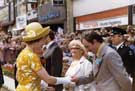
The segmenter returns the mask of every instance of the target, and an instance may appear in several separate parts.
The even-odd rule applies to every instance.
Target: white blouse
[[[92,66],[91,62],[90,62],[83,56],[79,59],[81,60],[75,61],[73,61],[70,66],[65,75],[66,76],[70,76],[70,77],[74,76],[74,75],[78,77],[81,76],[89,76],[89,75],[92,71]],[[88,88],[89,85],[85,85],[87,84],[83,85],[77,86],[74,87],[74,91],[85,91],[85,88]]]

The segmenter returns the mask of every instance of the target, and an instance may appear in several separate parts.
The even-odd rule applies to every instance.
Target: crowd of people
[[[16,68],[15,72],[16,86],[16,91],[46,91],[44,90],[51,91],[109,91],[135,91],[135,31],[132,26],[128,26],[126,30],[118,27],[113,27],[109,29],[101,28],[100,30],[96,30],[78,31],[73,33],[69,33],[63,34],[56,33],[48,27],[43,28],[41,24],[37,22],[29,23],[24,30],[24,34],[17,37],[13,37],[10,35],[5,37],[5,33],[1,33],[0,56],[1,64],[3,65],[7,63],[14,63]],[[67,65],[63,64],[66,62]],[[2,85],[5,82],[3,81]],[[66,69],[65,68],[66,65]]]

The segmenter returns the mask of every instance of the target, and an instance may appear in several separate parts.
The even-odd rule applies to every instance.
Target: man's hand
[[[76,83],[80,80],[79,79],[77,76],[72,76],[71,81]]]

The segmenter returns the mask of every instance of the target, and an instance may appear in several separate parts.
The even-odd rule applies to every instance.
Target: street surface
[[[6,88],[1,88],[1,90],[0,91],[8,91],[10,90],[4,89]]]

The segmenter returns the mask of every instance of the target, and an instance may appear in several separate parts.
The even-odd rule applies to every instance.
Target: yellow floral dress
[[[41,65],[40,59],[37,54],[33,53],[33,52],[30,48],[26,47],[19,55],[17,59],[17,79],[19,83],[16,89],[16,91],[41,91],[40,84],[41,80],[37,74],[35,73],[38,71],[42,68],[42,63]]]

